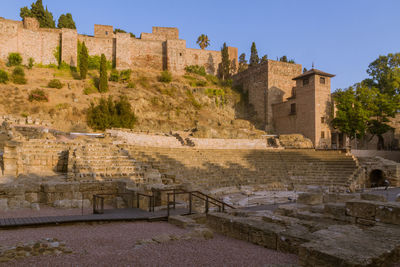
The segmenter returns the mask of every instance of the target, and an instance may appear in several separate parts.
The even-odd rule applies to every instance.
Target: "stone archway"
[[[378,169],[375,169],[370,172],[369,179],[370,187],[379,187],[384,186],[385,176],[384,172],[383,171]]]

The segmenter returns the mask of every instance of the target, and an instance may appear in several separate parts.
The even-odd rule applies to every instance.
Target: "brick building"
[[[330,148],[332,144],[332,138],[331,129],[329,125],[332,115],[331,86],[331,79],[334,75],[315,69],[302,73],[302,65],[269,60],[268,61],[255,67],[252,67],[234,76],[234,84],[242,86],[243,90],[249,94],[249,103],[252,104],[257,114],[258,119],[262,121],[266,131],[271,133],[282,134],[289,134],[298,133],[303,135],[311,140],[317,148]]]

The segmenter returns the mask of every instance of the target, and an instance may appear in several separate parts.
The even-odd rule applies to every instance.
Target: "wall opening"
[[[376,170],[371,171],[370,176],[370,187],[380,187],[385,186],[384,183],[385,179],[384,172],[381,170],[376,169]]]

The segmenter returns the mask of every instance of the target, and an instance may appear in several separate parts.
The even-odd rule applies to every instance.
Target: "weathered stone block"
[[[196,223],[193,219],[183,216],[178,215],[176,216],[171,216],[168,218],[168,222],[181,228],[185,228],[194,226]]]
[[[324,205],[324,212],[325,214],[339,217],[347,215],[346,214],[346,205],[343,203],[330,203]]]
[[[289,253],[298,254],[299,246],[311,240],[311,235],[307,228],[299,225],[294,225],[296,226],[289,227],[289,229],[285,230],[280,233],[279,234],[277,240],[277,250],[282,252]]]
[[[39,202],[38,193],[25,193],[25,200],[31,203],[35,203]]]
[[[366,193],[362,194],[361,195],[361,200],[374,201],[385,202],[388,200],[384,197],[386,196],[381,195]]]
[[[6,199],[0,199],[0,211],[8,211],[9,207],[8,209],[8,200]]]
[[[323,204],[323,194],[321,193],[302,193],[298,195],[297,203],[311,205]]]
[[[376,209],[376,214],[375,218],[377,222],[387,223],[392,224],[400,225],[400,203],[390,203],[382,205],[378,205]]]
[[[329,194],[324,194],[323,198],[323,202],[326,203],[343,203],[351,200],[360,199],[360,195],[358,194],[352,194],[334,193],[327,193]]]
[[[347,215],[359,218],[368,219],[374,219],[376,212],[376,207],[377,203],[376,202],[366,201],[361,200],[359,201],[350,201],[346,202],[346,213]]]

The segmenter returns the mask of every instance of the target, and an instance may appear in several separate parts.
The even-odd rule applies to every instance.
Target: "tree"
[[[210,41],[207,35],[203,34],[201,34],[198,38],[196,43],[200,46],[201,49],[205,49],[206,48],[210,45]]]
[[[285,55],[283,56],[278,60],[281,62],[288,62],[287,56]]]
[[[225,42],[221,50],[221,59],[222,57],[220,72],[222,80],[225,80],[229,78],[231,62],[230,63],[228,48]]]
[[[260,63],[262,63],[267,62],[268,58],[268,57],[269,56],[265,55],[261,58]]]
[[[303,73],[307,72],[307,68],[304,67],[303,69]]]
[[[85,42],[84,41],[79,52],[79,67],[81,79],[86,79],[88,68],[88,59],[89,55],[88,54],[88,50],[85,44]]]
[[[248,66],[245,53],[242,53],[239,57],[239,65],[238,72],[241,72],[247,69],[248,67]]]
[[[72,14],[68,13],[66,15],[62,14],[59,18],[57,27],[59,28],[63,28],[76,29],[76,25],[72,17]]]
[[[234,76],[232,75],[236,74],[237,70],[236,58],[235,60],[234,58],[231,62],[230,67],[230,76]]]
[[[257,51],[255,42],[253,42],[251,48],[250,64],[251,68],[253,66],[255,66],[259,64],[259,60],[258,53]]]
[[[391,118],[393,118],[399,113],[400,107],[400,53],[395,54],[389,54],[386,56],[381,56],[369,65],[367,72],[371,78],[367,79],[356,85],[356,89],[351,92],[348,88],[346,97],[335,97],[335,101],[338,112],[336,117],[333,122],[336,127],[341,131],[350,135],[358,135],[362,136],[363,131],[378,137],[377,149],[382,149],[385,147],[383,134],[392,129],[390,125]],[[345,102],[344,98],[355,99],[351,107],[342,104],[338,105],[338,103]],[[357,126],[358,131],[349,131],[348,128]]]
[[[108,81],[107,66],[107,62],[106,58],[104,54],[101,55],[100,70],[100,75],[99,88],[99,92],[103,93],[108,91]]]
[[[48,11],[47,7],[46,6],[46,10],[43,5],[42,0],[37,0],[36,3],[32,3],[30,10],[28,7],[24,7],[20,9],[20,15],[23,20],[26,17],[33,17],[37,19],[41,28],[55,28],[55,21],[54,21],[52,13]]]
[[[353,87],[350,87],[345,90],[337,90],[333,95],[334,102],[337,110],[335,117],[332,121],[332,127],[339,129],[343,133],[347,134],[352,140],[356,137],[360,138],[364,137],[368,129],[368,122],[372,114],[370,110],[372,102],[371,101],[372,96],[371,91],[367,90],[359,84],[357,84]]]

